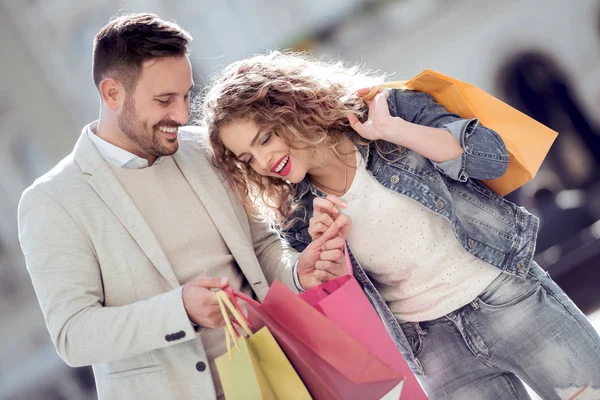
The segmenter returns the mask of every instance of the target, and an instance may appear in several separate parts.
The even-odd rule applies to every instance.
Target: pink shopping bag
[[[301,298],[343,329],[347,333],[360,343],[381,360],[406,377],[402,390],[401,400],[424,400],[428,398],[376,312],[357,281],[354,277],[346,243],[344,245],[345,256],[349,274],[332,280],[299,294]]]
[[[381,361],[342,329],[289,290],[280,282],[274,281],[262,305],[242,293],[229,289],[225,290],[246,301],[249,319],[256,330],[264,326],[268,327],[315,400],[378,400],[395,389],[400,390],[404,377],[391,367]]]

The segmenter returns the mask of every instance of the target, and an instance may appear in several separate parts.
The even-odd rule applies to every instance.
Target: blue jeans
[[[540,267],[534,263],[525,279],[504,273],[497,278],[471,303],[443,317],[431,321],[401,324],[415,355],[419,360],[425,372],[425,376],[418,376],[431,400],[445,399],[468,400],[531,399],[521,381],[525,382],[545,400],[567,399],[582,390],[581,398],[600,398],[600,338],[587,319],[562,290]],[[598,397],[588,397],[592,392],[597,393]]]

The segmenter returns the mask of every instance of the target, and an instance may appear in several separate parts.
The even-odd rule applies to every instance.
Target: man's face
[[[193,84],[191,65],[187,56],[177,57],[159,58],[147,61],[143,65],[138,82],[133,89],[127,92],[123,106],[117,116],[118,125],[123,135],[129,151],[152,162],[158,157],[175,153],[178,149],[177,128],[188,123],[189,103],[189,94]]]

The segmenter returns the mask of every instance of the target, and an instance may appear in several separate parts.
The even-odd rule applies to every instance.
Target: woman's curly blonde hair
[[[269,130],[281,138],[291,148],[309,149],[324,144],[337,152],[343,136],[352,131],[346,115],[352,113],[364,121],[368,111],[367,106],[356,93],[357,89],[381,83],[384,79],[356,66],[347,68],[340,62],[323,62],[303,53],[274,51],[230,64],[210,84],[206,92],[200,98],[200,125],[206,127],[209,141],[214,155],[214,165],[227,172],[230,187],[243,203],[249,215],[256,219],[269,219],[279,225],[292,215],[294,208],[293,199],[294,185],[282,179],[260,175],[245,163],[240,161],[223,145],[219,133],[222,127],[233,122],[252,121],[264,130]],[[369,143],[355,134],[349,135],[358,147]]]

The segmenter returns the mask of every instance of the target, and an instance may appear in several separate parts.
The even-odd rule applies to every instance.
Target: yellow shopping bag
[[[266,326],[262,328],[253,334],[243,318],[224,291],[216,292],[219,304],[226,323],[225,331],[227,342],[227,353],[219,357],[215,361],[226,399],[231,400],[253,399],[274,400],[309,400],[311,396],[270,332]],[[227,309],[231,312],[248,337],[237,337],[230,318]]]
[[[426,69],[412,79],[405,81],[390,82],[379,85],[362,99],[368,100],[373,97],[381,87],[400,88],[428,93],[432,95],[438,103],[442,105],[449,111],[467,119],[476,117],[486,127],[495,131],[502,137],[510,156],[508,168],[504,175],[494,180],[481,181],[501,196],[506,195],[531,180],[535,176],[558,133],[554,131],[473,85],[428,69]]]

